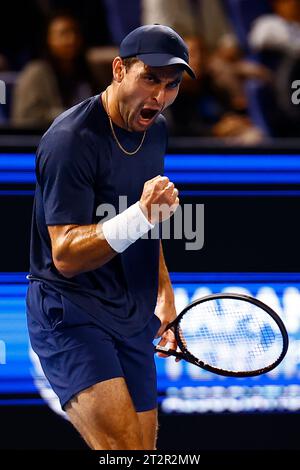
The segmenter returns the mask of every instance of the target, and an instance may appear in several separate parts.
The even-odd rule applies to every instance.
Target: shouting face
[[[177,65],[172,65],[160,67],[154,67],[148,66],[139,60],[135,61],[127,67],[120,58],[116,58],[113,63],[114,69],[114,80],[118,85],[112,105],[111,115],[115,123],[131,131],[144,131],[152,125],[159,114],[174,102],[179,90],[179,86],[182,78],[182,68]]]

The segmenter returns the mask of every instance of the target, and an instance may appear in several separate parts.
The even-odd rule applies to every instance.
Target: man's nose
[[[165,88],[162,86],[160,85],[155,88],[153,93],[153,97],[157,102],[158,104],[162,106],[164,104],[165,100]]]

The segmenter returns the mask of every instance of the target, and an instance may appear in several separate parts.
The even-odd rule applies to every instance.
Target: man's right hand
[[[154,224],[169,219],[175,212],[179,204],[178,191],[168,177],[158,175],[144,184],[143,192],[139,202],[140,206],[150,223]]]

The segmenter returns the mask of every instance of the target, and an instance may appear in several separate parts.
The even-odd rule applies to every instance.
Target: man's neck
[[[123,119],[122,118],[119,111],[118,102],[116,98],[115,99],[116,92],[113,86],[111,85],[107,87],[105,91],[102,95],[102,101],[104,108],[111,119],[113,123],[122,128],[127,129]]]

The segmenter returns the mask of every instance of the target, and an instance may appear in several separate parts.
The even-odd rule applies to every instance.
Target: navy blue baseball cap
[[[188,49],[183,39],[170,27],[158,24],[141,26],[137,28],[128,34],[123,40],[120,45],[120,58],[136,57],[147,65],[152,66],[162,66],[178,64],[182,66],[192,78],[196,78],[195,73],[189,65],[189,56]]]

